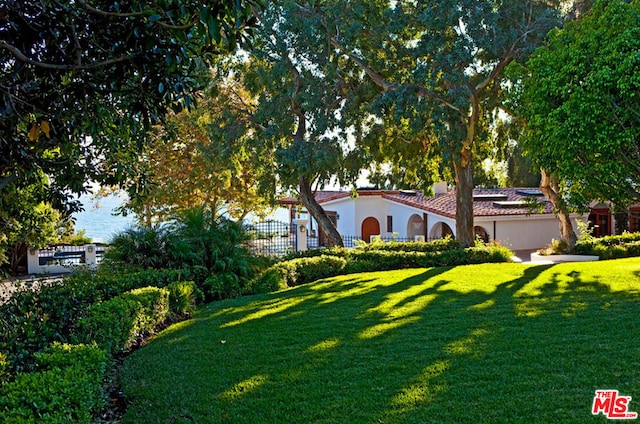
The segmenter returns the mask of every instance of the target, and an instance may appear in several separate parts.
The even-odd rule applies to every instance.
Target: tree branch
[[[135,55],[128,55],[110,59],[103,61],[85,65],[72,65],[54,64],[41,62],[31,59],[14,46],[9,44],[4,41],[0,40],[0,49],[5,49],[12,53],[17,60],[24,63],[37,67],[45,69],[62,70],[84,70],[95,69],[117,63],[128,61],[135,57]]]

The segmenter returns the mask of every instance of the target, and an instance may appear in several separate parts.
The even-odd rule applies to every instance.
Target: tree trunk
[[[464,161],[455,160],[454,163],[456,191],[456,238],[462,243],[463,247],[473,246],[475,242],[474,237],[473,210],[473,184],[472,165],[470,160]]]
[[[342,238],[333,222],[331,221],[322,207],[317,201],[309,183],[305,176],[299,176],[299,189],[301,201],[311,215],[317,222],[319,226],[329,240],[330,245],[340,246],[343,247],[344,243]]]
[[[559,230],[561,240],[566,243],[570,252],[574,248],[577,238],[571,222],[570,217],[566,204],[559,194],[558,182],[547,174],[546,170],[541,168],[541,175],[540,190],[552,203],[556,212],[556,215],[559,221]]]

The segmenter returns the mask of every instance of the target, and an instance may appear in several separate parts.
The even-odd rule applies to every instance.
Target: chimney
[[[448,185],[446,181],[443,181],[438,183],[434,184],[433,189],[434,195],[445,194],[447,193],[448,189]]]

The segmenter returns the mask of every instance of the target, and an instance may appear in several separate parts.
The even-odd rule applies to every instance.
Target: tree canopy
[[[206,92],[196,108],[190,111],[184,110],[176,114],[170,113],[162,126],[155,128],[149,145],[139,159],[144,170],[144,192],[138,193],[133,189],[126,207],[136,213],[140,221],[149,227],[156,223],[172,220],[185,211],[194,208],[204,208],[216,219],[223,212],[232,218],[242,220],[248,213],[265,214],[275,203],[275,183],[273,150],[266,144],[251,136],[252,128],[246,116],[234,114],[234,110],[246,107],[250,113],[255,107],[253,99],[239,86],[232,81],[222,81]]]
[[[51,176],[52,192],[64,197],[67,192],[82,192],[89,181],[110,184],[123,183],[137,173],[135,157],[144,142],[147,130],[171,107],[189,106],[200,85],[199,77],[211,58],[247,40],[253,23],[250,13],[260,0],[222,0],[211,2],[193,2],[181,0],[162,0],[151,2],[142,0],[16,1],[8,0],[0,4],[0,152],[0,190],[11,182],[27,178],[29,174],[41,171]]]
[[[524,72],[525,79],[520,94],[520,114],[526,121],[526,137],[524,146],[536,164],[557,181],[561,196],[575,207],[583,207],[593,200],[608,200],[621,206],[640,200],[640,31],[640,2],[616,0],[597,3],[590,12],[551,34],[547,45],[538,49],[527,63]]]
[[[285,1],[270,5],[259,15],[260,29],[256,31],[251,55],[247,58],[240,58],[231,64],[231,75],[255,98],[255,108],[235,107],[237,119],[248,119],[252,124],[252,131],[244,133],[273,149],[276,160],[277,183],[284,189],[297,189],[302,202],[332,243],[342,245],[342,238],[315,198],[314,191],[336,178],[343,184],[354,183],[360,169],[360,162],[348,140],[359,115],[350,109],[352,103],[349,97],[348,81],[341,74],[342,66],[350,66],[330,45],[326,32],[308,24],[308,15],[295,1]]]
[[[335,1],[304,5],[311,20],[328,33],[331,45],[358,67],[362,83],[375,85],[377,91],[371,110],[378,119],[370,128],[385,128],[382,133],[393,137],[373,137],[374,142],[393,154],[385,155],[401,166],[430,163],[425,157],[442,158],[444,166],[452,170],[456,185],[456,235],[465,244],[472,244],[474,239],[472,198],[473,182],[473,153],[502,98],[502,81],[505,67],[514,60],[523,61],[541,43],[549,29],[560,23],[560,15],[557,2],[541,1],[501,2],[489,1],[449,0],[436,2],[384,1]],[[432,165],[425,172],[434,171]]]

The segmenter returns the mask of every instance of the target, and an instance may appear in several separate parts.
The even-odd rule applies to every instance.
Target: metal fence
[[[42,266],[51,265],[71,266],[76,265],[80,265],[86,263],[86,254],[89,247],[82,245],[83,246],[60,245],[50,245],[45,248],[39,249],[37,253],[38,257],[38,264]],[[96,245],[90,248],[95,248],[96,264],[100,263],[104,257],[105,247],[101,245]]]
[[[268,220],[256,224],[250,225],[248,231],[251,236],[249,243],[249,248],[254,254],[268,256],[283,256],[297,250],[296,225],[284,222],[272,220]]]

